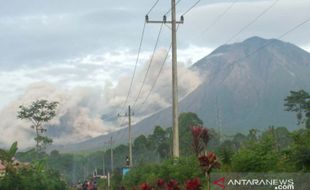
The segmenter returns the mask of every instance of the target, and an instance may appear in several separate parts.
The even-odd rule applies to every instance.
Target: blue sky
[[[12,0],[8,1],[0,0],[0,109],[2,109],[0,117],[15,118],[16,105],[53,94],[57,97],[80,97],[63,107],[74,109],[87,99],[87,103],[75,117],[79,118],[82,114],[88,122],[100,127],[93,130],[97,133],[86,134],[85,138],[92,137],[114,129],[112,124],[98,124],[101,113],[107,113],[120,106],[127,94],[129,80],[132,74],[137,54],[139,42],[145,15],[156,0],[133,0],[129,1],[119,0],[32,0],[22,1]],[[185,23],[180,26],[178,33],[178,55],[184,77],[181,81],[180,87],[184,95],[197,86],[199,80],[194,73],[187,72],[186,68],[209,53],[232,37],[237,32],[274,3],[271,9],[228,43],[233,43],[241,41],[252,36],[260,36],[266,38],[276,38],[299,23],[310,17],[310,0],[248,0],[201,0],[199,4],[185,16]],[[151,55],[160,25],[147,24],[145,33],[145,37],[139,62],[135,88],[132,97],[138,90],[139,82],[143,77],[146,65]],[[169,105],[170,95],[168,84],[165,80],[169,75],[169,66],[163,75],[163,79],[158,85],[167,92],[155,91],[147,105],[152,108],[147,114]],[[290,42],[310,51],[310,22],[286,36],[282,40]],[[165,25],[159,42],[158,63],[162,60],[164,54],[170,43],[170,28]],[[170,1],[161,0],[149,15],[150,19],[160,19],[170,8]],[[177,7],[178,17],[197,1],[195,0],[181,0]],[[20,135],[21,140],[29,137],[29,132],[25,124],[7,121],[6,125],[25,126]],[[94,109],[91,99],[95,98],[94,94],[100,95],[99,100],[107,107]],[[6,129],[8,136],[14,133],[15,128]],[[80,133],[76,132],[74,137],[78,138]],[[186,80],[192,78],[192,83]],[[84,91],[92,92],[86,95]],[[102,125],[108,130],[102,130]],[[159,68],[155,66],[154,71]]]

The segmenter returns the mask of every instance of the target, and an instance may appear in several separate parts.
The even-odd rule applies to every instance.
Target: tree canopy
[[[46,100],[43,99],[32,102],[32,104],[28,106],[20,105],[19,108],[17,115],[18,118],[23,120],[24,119],[28,120],[32,122],[31,128],[33,128],[34,129],[36,133],[36,137],[34,139],[36,142],[36,149],[38,152],[44,149],[48,145],[52,143],[52,139],[48,137],[43,135],[47,130],[45,123],[49,121],[55,117],[56,115],[56,110],[58,103],[59,102],[54,101],[50,102]]]

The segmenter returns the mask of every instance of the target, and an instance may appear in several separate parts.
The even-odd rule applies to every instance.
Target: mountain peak
[[[245,58],[251,59],[251,62],[259,62],[263,59],[267,60],[267,58],[272,59],[274,58],[274,55],[282,56],[292,64],[297,63],[296,58],[300,59],[299,63],[300,62],[306,63],[304,61],[309,59],[310,54],[302,49],[293,44],[276,39],[267,39],[257,36],[253,36],[241,42],[230,44],[226,44],[221,46],[216,49],[210,54],[199,61],[193,65],[193,68],[199,67],[202,69],[209,63],[222,63],[221,65],[228,63],[235,62],[232,60],[245,60]]]
[[[248,38],[243,41],[242,43],[260,43],[268,41],[269,40],[258,36],[254,36],[249,38]]]

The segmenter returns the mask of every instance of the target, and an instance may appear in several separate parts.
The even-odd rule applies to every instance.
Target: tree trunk
[[[207,180],[208,184],[207,189],[210,190],[211,190],[211,186],[210,182],[211,184],[210,173],[206,172]]]

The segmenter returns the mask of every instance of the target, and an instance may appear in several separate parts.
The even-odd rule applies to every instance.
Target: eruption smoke
[[[43,81],[31,84],[18,99],[10,103],[0,111],[0,117],[1,121],[0,125],[1,133],[0,144],[8,146],[12,143],[17,140],[20,148],[32,147],[36,143],[32,140],[34,137],[34,131],[30,127],[30,121],[16,119],[17,113],[19,105],[28,105],[32,102],[38,99],[46,99],[50,101],[59,101],[56,117],[48,123],[49,127],[47,133],[53,139],[55,144],[60,144],[75,143],[119,129],[119,122],[116,116],[119,109],[123,104],[126,99],[131,78],[131,72],[130,75],[121,77],[114,86],[112,81],[105,82],[104,86],[88,87],[77,87],[67,90],[48,82]],[[135,116],[134,120],[137,121],[163,108],[170,106],[171,98],[171,65],[168,61],[163,69],[155,87],[146,102],[142,104],[148,94],[156,78],[167,53],[165,49],[159,49],[156,53],[153,59],[146,81],[136,105],[133,109]],[[181,63],[179,63],[179,97],[183,97],[195,89],[201,82],[200,78],[197,73],[187,68]],[[142,82],[150,60],[148,60],[145,64],[138,68],[127,104],[133,104],[141,87]]]

